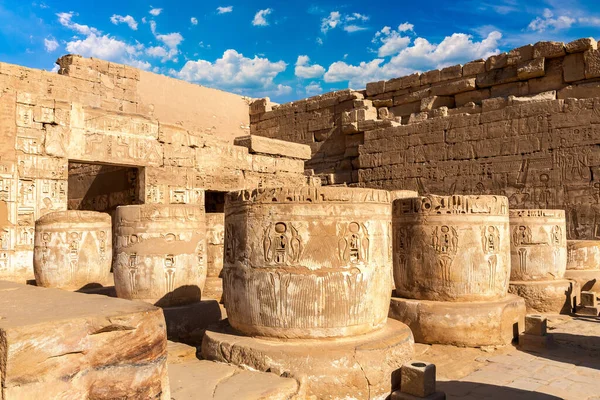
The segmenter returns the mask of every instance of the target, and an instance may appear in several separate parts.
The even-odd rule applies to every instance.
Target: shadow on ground
[[[462,381],[438,381],[436,386],[438,391],[446,392],[447,399],[475,399],[498,400],[557,400],[561,397],[541,393],[502,386],[481,383]]]

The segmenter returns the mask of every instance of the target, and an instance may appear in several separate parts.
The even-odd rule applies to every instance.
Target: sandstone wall
[[[154,111],[167,112],[165,98],[152,104],[145,103],[149,95],[138,93],[138,88],[148,76],[133,68],[95,59],[85,59],[78,56],[66,56],[58,60],[61,68],[58,74],[0,63],[0,278],[19,281],[33,277],[32,256],[35,220],[51,211],[67,209],[69,197],[73,200],[71,206],[79,208],[88,194],[83,193],[91,182],[74,185],[72,195],[68,195],[69,164],[91,163],[138,169],[137,188],[133,194],[117,185],[114,193],[88,193],[91,197],[104,198],[110,207],[132,196],[137,197],[137,202],[162,204],[183,203],[200,204],[204,189],[225,191],[266,186],[299,185],[305,184],[303,159],[277,153],[259,154],[246,147],[233,145],[231,139],[224,137],[232,132],[218,121],[208,129],[195,130],[170,119],[168,123],[157,118]],[[193,97],[196,107],[202,108],[201,96]],[[157,83],[169,78],[155,77]],[[181,94],[176,92],[169,95],[174,98]],[[221,115],[229,114],[226,108]],[[175,102],[185,102],[184,97]]]
[[[369,83],[365,91],[355,92],[357,98],[363,98],[355,109],[343,111],[332,128],[343,132],[329,146],[346,148],[344,162],[317,173],[330,173],[323,182],[375,188],[417,190],[422,194],[502,194],[509,197],[511,208],[555,208],[567,210],[568,238],[591,239],[600,238],[600,125],[600,54],[594,39],[580,39],[570,43],[543,42],[526,46],[483,60],[386,81]],[[262,110],[263,101],[251,104],[251,129],[254,134],[272,137],[286,131],[286,139],[307,144],[311,137],[300,140],[302,131],[292,128],[268,127],[262,122],[274,120],[276,112],[287,114],[276,118],[283,122],[300,114],[293,103]],[[313,158],[307,165],[326,165],[311,143]],[[321,102],[319,97],[298,102]]]

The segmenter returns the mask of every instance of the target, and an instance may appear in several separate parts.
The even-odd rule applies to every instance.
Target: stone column
[[[207,240],[207,277],[203,297],[206,297],[221,301],[223,289],[222,288],[222,281],[221,272],[223,268],[224,244],[224,213],[206,213]]]
[[[570,312],[573,308],[572,297],[577,295],[578,285],[564,278],[567,262],[566,231],[565,214],[564,210],[533,209],[527,210],[512,209],[510,213],[511,245],[511,280],[509,292],[524,297],[529,312],[550,313]]]
[[[115,250],[114,273],[115,287],[118,297],[146,301],[162,307],[192,303],[200,300],[206,277],[206,234],[204,206],[180,204],[164,205],[145,204],[117,207],[115,221]]]
[[[203,356],[208,359],[235,363],[300,378],[307,395],[319,398],[371,398],[389,391],[391,373],[412,355],[412,335],[406,325],[387,319],[390,298],[391,270],[389,226],[391,215],[390,193],[382,190],[356,189],[337,187],[302,187],[294,188],[262,189],[229,193],[226,198],[223,282],[223,297],[232,331],[227,327],[206,333],[202,347]],[[242,356],[220,350],[235,345]],[[368,369],[369,380],[363,379]]]
[[[565,274],[565,278],[576,281],[580,286],[581,291],[593,291],[600,292],[600,240],[567,240],[567,268]]]
[[[33,263],[36,282],[38,286],[75,290],[111,284],[110,273],[112,255],[111,218],[109,214],[90,211],[71,211],[51,212],[38,219],[35,224],[34,261]]]
[[[525,312],[523,301],[515,296],[507,296],[510,272],[510,241],[507,197],[500,196],[441,196],[429,195],[424,197],[401,199],[393,201],[393,240],[395,296],[392,300],[390,316],[408,323],[415,335],[415,340],[425,343],[444,343],[468,346],[507,344],[513,339],[513,323],[523,322]]]

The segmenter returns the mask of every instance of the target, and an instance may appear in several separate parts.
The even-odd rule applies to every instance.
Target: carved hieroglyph
[[[203,296],[221,301],[222,293],[222,285],[221,272],[223,268],[224,248],[224,213],[206,213],[207,242],[207,277]]]
[[[567,240],[567,270],[593,270],[600,271],[600,241],[596,240]]]
[[[444,301],[464,301],[500,298],[506,295],[509,281],[510,267],[510,254],[508,208],[508,198],[501,196],[440,196],[430,195],[425,197],[398,199],[393,202],[393,247],[394,277],[397,293],[400,297],[414,299]]]
[[[142,300],[161,306],[169,306],[199,301],[206,279],[206,239],[204,205],[179,205],[140,205],[122,206],[117,208],[115,222],[115,245],[114,276],[117,295],[122,298]]]
[[[103,285],[109,283],[112,254],[112,241],[111,218],[109,214],[90,211],[78,211],[73,210],[54,212],[47,214],[36,221],[35,226],[34,259],[34,270],[37,286],[76,290],[91,285]]]
[[[516,281],[547,280],[562,279],[565,273],[567,261],[567,252],[565,214],[564,210],[558,210],[536,209],[526,210],[510,209],[511,246],[511,280]]]
[[[362,334],[381,328],[386,322],[391,294],[388,225],[391,216],[390,195],[387,191],[330,187],[301,187],[232,192],[226,198],[225,226],[224,297],[230,324],[247,335],[295,338],[334,337]]]

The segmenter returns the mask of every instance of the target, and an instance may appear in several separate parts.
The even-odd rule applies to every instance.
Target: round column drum
[[[262,189],[229,193],[226,199],[225,215],[224,300],[230,324],[236,329],[248,335],[284,338],[315,338],[359,335],[382,328],[386,322],[391,294],[390,288],[389,225],[391,214],[390,195],[388,191],[331,187],[302,187],[294,188]]]
[[[600,241],[596,240],[567,240],[567,270],[593,270],[600,271]]]
[[[169,306],[185,304],[200,300],[207,274],[206,257],[206,237],[205,214],[203,205],[190,205],[182,204],[164,205],[146,204],[117,207],[115,227],[115,252],[114,271],[115,287],[118,297],[145,301],[160,306]]]
[[[34,270],[37,286],[75,290],[87,287],[105,285],[110,278],[110,272],[112,256],[111,218],[109,214],[91,211],[80,211],[73,210],[53,212],[45,215],[36,221],[35,226],[34,255]]]
[[[564,210],[532,209],[528,210],[510,209],[511,246],[511,281],[530,281],[563,279],[567,264],[567,250],[565,214]]]
[[[502,298],[507,294],[510,271],[510,248],[508,206],[508,198],[501,196],[441,196],[430,195],[416,198],[398,199],[393,202],[393,249],[394,277],[397,296],[410,299],[441,301],[476,301]]]

